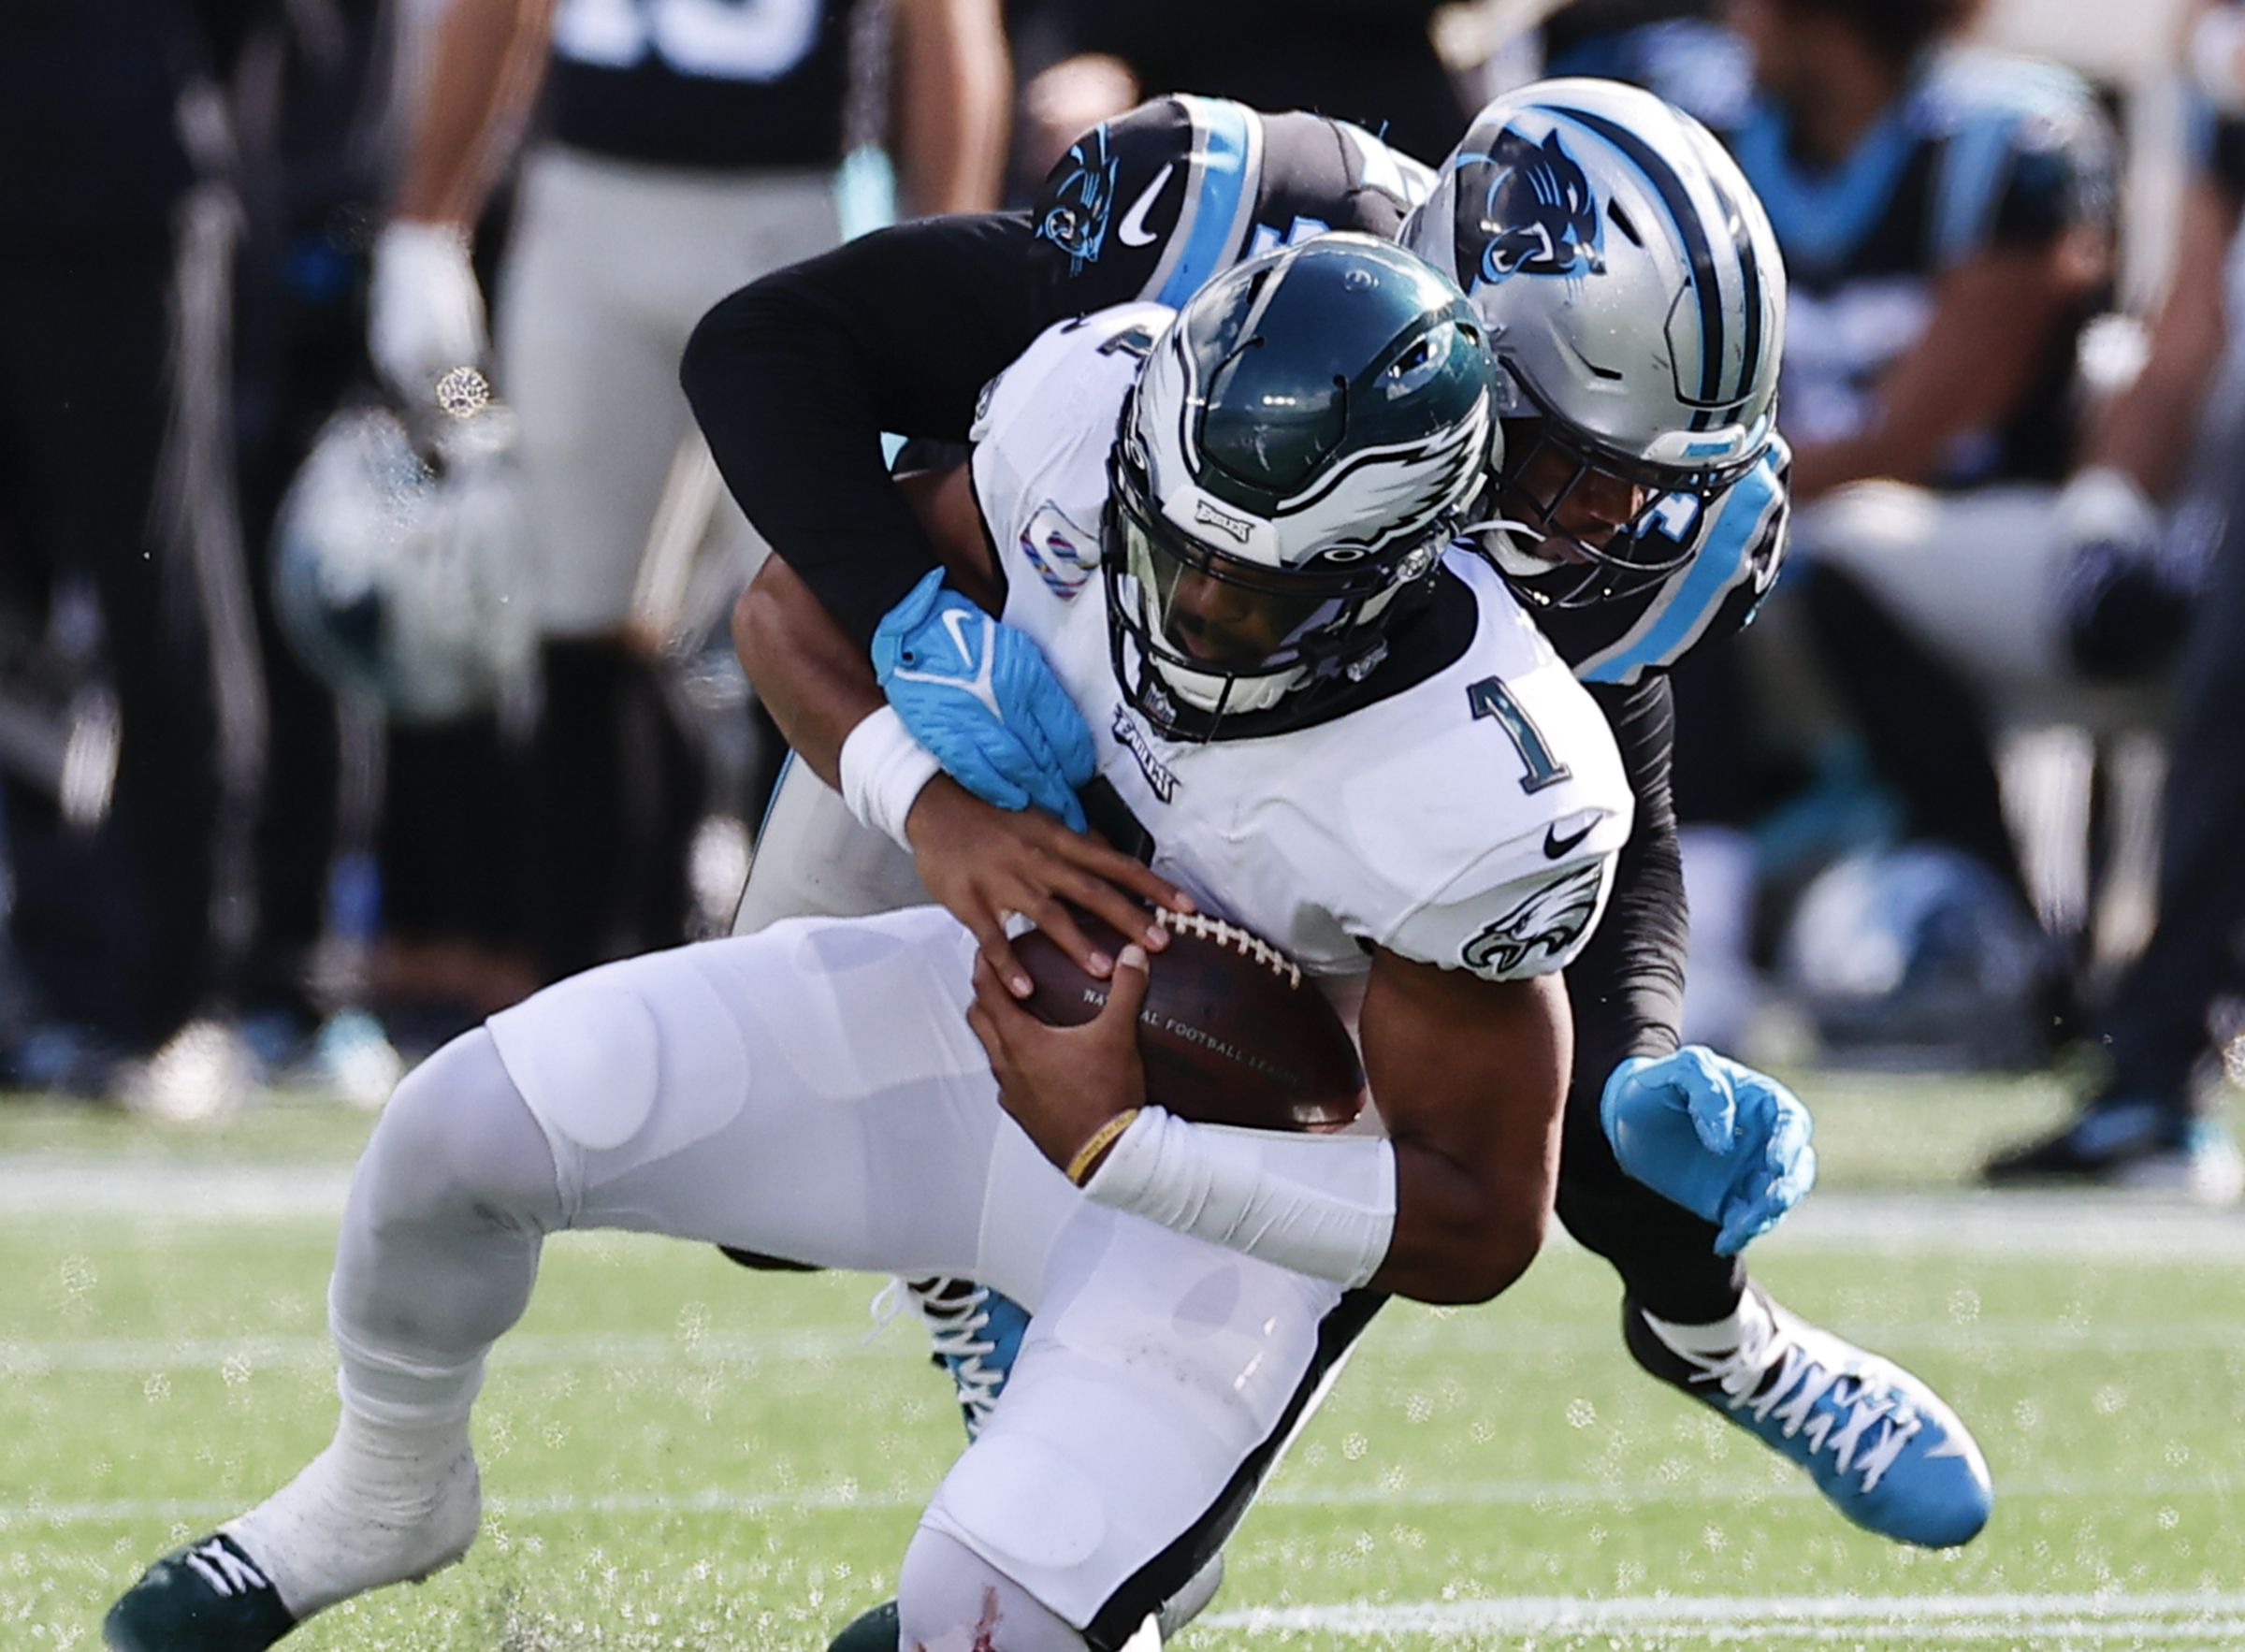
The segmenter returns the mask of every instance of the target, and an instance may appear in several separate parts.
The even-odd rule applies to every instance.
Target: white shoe
[[[262,1504],[219,1529],[268,1576],[282,1603],[298,1621],[344,1600],[387,1584],[418,1582],[464,1558],[480,1523],[480,1480],[475,1459],[463,1431],[454,1448],[433,1453],[398,1451],[384,1435],[346,1417],[334,1442],[290,1483]]]

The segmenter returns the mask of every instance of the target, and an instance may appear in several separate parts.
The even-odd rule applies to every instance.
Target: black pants
[[[150,523],[168,412],[170,246],[152,237],[152,243],[88,253],[11,254],[0,261],[0,590],[37,619],[62,576],[88,579],[97,599],[122,716],[120,767],[110,814],[90,842],[78,839],[59,821],[51,800],[12,780],[0,780],[17,877],[12,935],[34,985],[53,1013],[87,1023],[130,1048],[152,1048],[196,1007],[210,986],[214,842],[220,791],[210,640],[192,566],[162,546]]]
[[[2161,842],[2161,867],[2157,924],[2150,944],[2123,977],[2098,1030],[2112,1057],[2112,1092],[2191,1105],[2191,1070],[2209,1049],[2209,1016],[2217,996],[2245,990],[2245,486],[2229,500],[2229,517],[2178,680]]]
[[[327,416],[364,372],[364,310],[344,295],[309,295],[294,289],[271,268],[282,257],[260,242],[253,242],[254,261],[245,256],[239,277],[237,399],[242,525],[263,665],[268,739],[253,841],[255,926],[231,991],[245,1010],[287,1010],[311,1019],[310,963],[324,926],[329,871],[337,847],[340,775],[338,707],[331,690],[303,665],[277,622],[272,604],[272,531],[287,489]]]
[[[531,939],[541,975],[549,982],[618,957],[676,945],[687,938],[687,858],[704,792],[700,755],[665,697],[657,670],[616,641],[551,640],[542,647],[543,708],[533,743],[526,859],[539,889],[572,891],[571,900],[538,900],[531,908]]]

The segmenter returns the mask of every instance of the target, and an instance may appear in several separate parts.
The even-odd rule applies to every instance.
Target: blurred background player
[[[0,64],[0,580],[8,639],[0,645],[10,688],[96,672],[114,691],[113,723],[73,719],[98,749],[98,761],[43,767],[19,749],[0,769],[12,942],[22,970],[6,1062],[12,1083],[106,1090],[118,1080],[116,1058],[151,1058],[215,998],[227,958],[239,958],[250,914],[248,831],[263,743],[255,648],[233,493],[227,275],[237,224],[230,136],[216,85],[260,9],[253,0],[76,0],[10,8]]]
[[[2084,85],[2063,70],[1957,44],[1978,7],[1971,0],[1727,0],[1715,13],[1736,33],[1727,48],[1701,30],[1667,24],[1668,64],[1644,48],[1653,77],[1698,97],[1768,207],[1794,288],[1779,419],[1794,448],[1797,571],[1771,612],[1797,634],[1877,778],[1899,802],[1903,840],[1939,846],[1988,884],[1984,923],[2032,936],[2029,884],[2003,812],[1992,744],[1993,697],[2072,676],[2054,618],[2061,542],[2057,489],[2071,462],[2075,363],[2082,332],[2108,287],[2112,181],[2108,132]],[[1753,849],[1740,830],[1760,809],[1740,730],[1767,722],[1766,689],[1739,683],[1735,655],[1680,674],[1679,797],[1696,906],[1722,915],[1695,936],[1696,1031],[1716,1038],[1742,1036]],[[2020,941],[2034,1007],[2013,1044],[2049,1043],[2048,1006],[2064,1005],[2068,983],[2055,946]]]
[[[377,370],[408,405],[427,402],[443,371],[487,359],[484,302],[469,259],[471,229],[543,83],[542,138],[524,162],[513,242],[500,278],[496,388],[518,413],[541,648],[541,690],[524,853],[536,889],[571,892],[531,906],[536,975],[544,979],[685,936],[687,849],[702,804],[693,750],[658,688],[648,649],[628,636],[640,557],[690,421],[674,379],[686,335],[707,304],[746,279],[832,245],[842,234],[834,171],[893,102],[902,205],[910,212],[981,208],[995,198],[1005,121],[1007,59],[994,0],[923,0],[713,7],[688,0],[456,0],[438,29],[428,84],[391,220],[375,244],[369,342]]]
[[[2082,671],[2124,681],[2163,673],[2187,634],[2189,651],[2176,678],[2160,841],[2157,921],[2145,949],[2124,971],[2091,1028],[2104,1068],[2078,1114],[2055,1132],[1991,1159],[1986,1175],[1999,1185],[2038,1181],[2152,1188],[2226,1204],[2245,1191],[2245,1171],[2221,1111],[2219,1046],[2222,1006],[2245,991],[2245,894],[2237,846],[2245,842],[2245,754],[2238,749],[2238,708],[2245,703],[2245,543],[2238,522],[2245,498],[2235,483],[2238,409],[2224,409],[2203,442],[2195,431],[2230,349],[2228,258],[2245,200],[2245,10],[2222,5],[2200,10],[2194,34],[2193,168],[2184,195],[2171,285],[2154,322],[2143,371],[2093,425],[2083,469],[2064,496],[2072,554],[2060,592],[2066,634]],[[2194,525],[2170,514],[2194,444],[2228,477],[2217,551],[2203,568]]]

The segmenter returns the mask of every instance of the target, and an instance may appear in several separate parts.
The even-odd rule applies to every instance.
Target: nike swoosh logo
[[[1563,858],[1586,839],[1598,824],[1595,819],[1566,837],[1558,836],[1556,825],[1547,829],[1543,850],[1547,859],[1555,861]]]
[[[1174,170],[1174,162],[1166,165],[1134,203],[1118,228],[1118,239],[1126,246],[1138,247],[1151,244],[1157,238],[1146,228],[1146,218],[1166,186]]]

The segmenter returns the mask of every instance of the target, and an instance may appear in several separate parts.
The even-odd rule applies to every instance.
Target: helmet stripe
[[[1719,404],[1723,330],[1721,295],[1713,250],[1700,214],[1681,178],[1651,146],[1630,129],[1596,112],[1556,105],[1539,105],[1545,112],[1577,122],[1604,139],[1637,167],[1664,204],[1676,228],[1689,264],[1702,337],[1700,385],[1691,427],[1703,430],[1712,423],[1712,410]]]
[[[1735,389],[1735,399],[1743,403],[1748,396],[1760,369],[1763,328],[1760,272],[1753,243],[1748,216],[1719,177],[1710,172],[1708,180],[1728,222],[1734,225],[1733,244],[1743,278],[1743,316],[1744,331],[1740,371]]]

